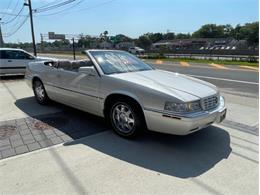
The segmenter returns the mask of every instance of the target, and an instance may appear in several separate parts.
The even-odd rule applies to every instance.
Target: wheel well
[[[32,82],[32,86],[33,86],[35,81],[38,80],[42,82],[40,78],[35,76],[34,78],[33,76]]]
[[[105,100],[104,105],[104,116],[106,117],[109,113],[109,111],[112,105],[115,101],[120,100],[132,103],[139,109],[142,114],[145,124],[146,125],[145,119],[142,107],[141,106],[138,101],[131,97],[126,95],[120,94],[113,94],[109,95]]]

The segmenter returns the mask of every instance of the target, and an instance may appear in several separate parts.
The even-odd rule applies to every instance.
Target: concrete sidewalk
[[[125,140],[108,131],[87,137],[73,142],[0,161],[0,171],[1,175],[0,186],[2,194],[108,194],[237,194],[258,194],[258,167],[257,136],[218,127],[211,127],[205,131],[186,137],[179,137],[154,134],[150,134],[135,141]],[[236,143],[243,139],[243,146]]]

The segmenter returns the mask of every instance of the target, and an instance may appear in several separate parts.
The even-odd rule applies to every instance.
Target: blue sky
[[[35,15],[34,19],[36,40],[40,42],[40,33],[45,33],[52,31],[58,33],[75,34],[84,33],[82,34],[98,35],[105,30],[109,31],[109,35],[122,34],[135,38],[144,33],[149,32],[165,32],[168,30],[179,33],[182,32],[188,32],[192,33],[202,25],[208,23],[237,25],[249,22],[258,21],[258,0],[109,0],[83,0],[79,5],[60,14],[48,16],[43,16],[67,8],[65,7],[56,10]],[[4,37],[5,42],[31,41],[30,26],[28,20],[21,29],[11,37]],[[0,11],[1,12],[17,13],[21,7],[24,0],[1,0]],[[24,18],[20,18],[11,23],[2,26],[3,33],[12,32]],[[39,7],[56,1],[52,0],[32,0],[33,8]],[[2,22],[10,20],[13,17],[5,15]],[[26,6],[22,14],[28,14],[28,9]],[[66,7],[70,6],[81,0],[77,0]],[[17,9],[13,10],[17,2],[18,2]],[[66,0],[56,0],[57,3]]]

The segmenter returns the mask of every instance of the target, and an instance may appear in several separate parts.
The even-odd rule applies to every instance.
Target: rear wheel
[[[119,135],[126,138],[132,138],[141,133],[144,128],[144,120],[139,107],[134,103],[126,101],[117,101],[112,104],[109,117],[114,131]]]
[[[33,83],[33,89],[35,97],[38,103],[43,104],[47,104],[49,101],[49,99],[45,90],[43,83],[38,79],[36,79]]]

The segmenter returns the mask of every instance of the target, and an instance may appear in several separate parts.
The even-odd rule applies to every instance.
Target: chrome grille
[[[201,104],[203,110],[210,110],[216,108],[218,105],[219,99],[217,95],[212,96],[208,97],[202,99]]]

